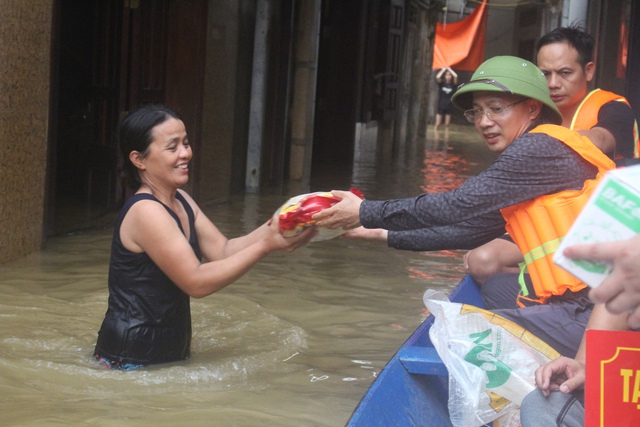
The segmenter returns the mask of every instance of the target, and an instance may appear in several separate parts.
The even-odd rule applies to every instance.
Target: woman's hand
[[[279,226],[279,222],[277,218],[271,218],[265,225],[264,235],[263,238],[268,247],[273,251],[278,251],[291,252],[298,248],[306,245],[318,232],[315,226],[309,227],[296,236],[289,237],[285,237],[280,233]]]

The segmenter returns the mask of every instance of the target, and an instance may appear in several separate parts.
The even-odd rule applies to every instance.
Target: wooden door
[[[194,153],[199,150],[201,129],[202,101],[204,86],[204,68],[207,14],[207,0],[126,0],[123,12],[123,18],[120,71],[120,110],[122,114],[131,109],[144,104],[155,103],[165,104],[179,113],[185,124]],[[187,190],[193,194],[197,193],[197,161],[190,165],[191,175]],[[126,197],[120,194],[119,199]]]
[[[387,59],[387,65],[385,73],[383,119],[386,120],[395,120],[398,103],[399,89],[399,76],[402,42],[402,38],[405,18],[404,13],[404,0],[391,0],[389,15],[388,32]]]
[[[57,25],[54,36],[60,41],[58,50],[54,50],[54,94],[57,99],[53,106],[52,118],[53,140],[50,149],[50,177],[47,228],[49,232],[68,231],[69,226],[59,225],[71,209],[85,213],[80,221],[75,221],[77,227],[91,226],[94,219],[105,212],[119,207],[127,195],[119,177],[116,132],[119,121],[128,110],[147,103],[163,103],[179,112],[184,120],[195,152],[199,147],[200,128],[204,74],[204,47],[206,38],[207,0],[56,0],[54,5]],[[190,189],[194,189],[198,174],[194,162]]]
[[[114,205],[114,185],[116,178],[116,145],[114,133],[118,118],[119,77],[117,67],[120,49],[121,0],[89,0],[83,1],[59,0],[54,3],[56,20],[54,39],[58,40],[59,48],[52,51],[54,84],[51,119],[52,139],[50,144],[49,203],[47,211],[47,233],[66,232],[73,228],[91,227],[93,221]]]

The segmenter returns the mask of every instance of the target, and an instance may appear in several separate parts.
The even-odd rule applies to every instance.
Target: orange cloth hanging
[[[459,21],[451,23],[437,23],[432,69],[440,69],[448,66],[461,71],[475,71],[484,60],[487,14],[486,0],[485,0],[467,17]]]

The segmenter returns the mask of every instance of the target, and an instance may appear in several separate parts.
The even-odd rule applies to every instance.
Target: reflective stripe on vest
[[[623,103],[631,107],[628,101],[623,97],[612,92],[599,89],[595,89],[588,94],[581,102],[572,119],[570,127],[571,130],[589,130],[598,124],[598,115],[601,107],[609,102],[615,101]],[[634,158],[640,158],[640,135],[638,131],[638,125],[636,120],[634,120],[633,127],[633,134]]]
[[[532,130],[531,133],[543,133],[558,139],[570,147],[584,159],[598,168],[598,173],[595,179],[586,181],[581,190],[567,190],[555,194],[542,196],[502,209],[501,212],[507,223],[506,228],[523,255],[537,296],[542,303],[552,295],[562,295],[567,289],[576,292],[587,286],[552,262],[552,256],[557,249],[561,240],[565,236],[605,172],[616,167],[614,162],[601,152],[589,139],[561,126],[551,125],[541,125]]]

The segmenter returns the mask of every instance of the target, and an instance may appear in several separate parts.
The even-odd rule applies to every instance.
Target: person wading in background
[[[455,110],[451,100],[457,86],[458,76],[449,66],[440,70],[436,76],[436,80],[438,84],[438,105],[434,129],[438,130],[444,119],[445,128],[449,128],[451,119],[451,115]]]

